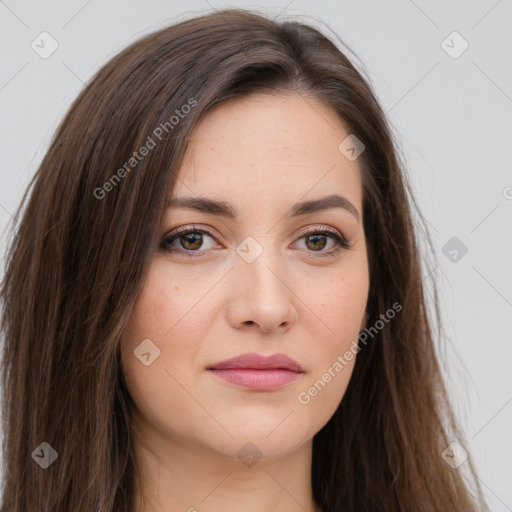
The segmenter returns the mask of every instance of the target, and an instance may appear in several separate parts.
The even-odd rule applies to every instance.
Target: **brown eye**
[[[195,255],[192,253],[197,253],[202,254],[204,250],[211,249],[215,244],[213,237],[214,236],[203,229],[185,228],[171,234],[160,242],[160,247],[170,252],[182,253],[189,255]],[[211,241],[209,246],[207,243],[208,237]]]
[[[312,254],[316,257],[325,257],[336,256],[342,249],[350,249],[351,245],[339,232],[323,228],[321,229],[314,229],[302,234],[298,241],[305,240],[305,248],[307,253]],[[332,242],[331,247],[327,248],[329,244],[329,240]]]
[[[203,241],[202,239],[203,235],[199,233],[189,233],[191,234],[181,235],[178,239],[182,248],[189,250],[196,250],[200,249],[201,245],[202,245]]]
[[[327,244],[327,237],[324,235],[311,235],[306,237],[306,244],[309,249],[314,250],[321,250],[325,248]]]

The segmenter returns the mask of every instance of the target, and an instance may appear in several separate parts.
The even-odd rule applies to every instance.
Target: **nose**
[[[263,334],[270,334],[274,332],[286,332],[297,321],[298,315],[294,304],[297,298],[293,291],[288,274],[282,261],[270,249],[264,251],[254,262],[248,263],[241,258],[237,258],[230,277],[232,281],[230,288],[231,292],[227,313],[229,323],[238,330],[257,331]]]

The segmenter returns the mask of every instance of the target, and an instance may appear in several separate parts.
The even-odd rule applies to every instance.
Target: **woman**
[[[366,81],[334,44],[313,28],[296,22],[278,23],[253,12],[231,9],[190,19],[145,37],[116,56],[99,71],[69,109],[24,199],[28,199],[10,248],[3,288],[4,484],[1,511],[219,511],[229,507],[247,511],[465,511],[486,509],[470,460],[465,453],[443,385],[433,343],[432,319],[427,316],[417,241],[408,190],[383,113]],[[464,471],[473,478],[474,491],[465,481]]]

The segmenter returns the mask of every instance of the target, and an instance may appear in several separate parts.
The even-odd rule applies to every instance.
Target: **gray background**
[[[105,62],[137,37],[192,15],[228,6],[248,6],[279,17],[305,16],[304,21],[315,23],[309,16],[325,21],[360,58],[354,62],[366,71],[396,133],[422,213],[427,221],[439,260],[424,268],[426,287],[435,278],[441,287],[441,302],[448,342],[441,359],[451,397],[467,438],[465,447],[474,457],[492,512],[512,511],[512,437],[512,274],[510,267],[512,252],[511,222],[512,212],[512,129],[510,121],[512,112],[512,0],[498,0],[445,2],[412,0],[342,2],[328,1],[239,2],[226,4],[213,0],[162,1],[76,1],[22,2],[0,1],[0,38],[2,47],[0,79],[1,145],[0,229],[3,233],[59,122],[87,79]],[[46,30],[60,45],[53,54],[44,60],[30,46]],[[459,57],[453,58],[463,47],[463,40],[449,35],[456,30],[470,46]],[[446,245],[452,237],[457,237],[456,246]],[[1,238],[3,258],[6,237]],[[329,35],[328,29],[320,24],[319,28]],[[462,255],[462,243],[468,251]]]

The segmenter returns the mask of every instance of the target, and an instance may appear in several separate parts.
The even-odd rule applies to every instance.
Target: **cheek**
[[[200,300],[207,290],[207,283],[200,286],[195,283],[203,283],[203,278],[186,279],[174,271],[171,279],[166,265],[155,259],[150,269],[143,288],[137,300],[121,342],[122,369],[127,388],[137,408],[146,420],[169,434],[178,422],[171,413],[177,409],[184,409],[189,397],[180,384],[191,379],[194,363],[207,321],[200,309]],[[149,352],[150,365],[146,365],[139,359],[138,355]],[[138,348],[143,346],[147,348],[143,351]]]
[[[365,311],[367,298],[367,281],[363,276],[359,277],[354,274],[350,276],[343,278],[337,282],[332,284],[328,294],[328,299],[324,297],[321,303],[321,311],[324,311],[325,321],[329,321],[333,331],[335,332],[338,339],[345,339],[347,335],[353,334],[355,329],[359,330],[361,318]]]
[[[173,342],[183,347],[175,354],[180,354],[189,347],[194,346],[194,340],[200,340],[207,323],[205,313],[201,307],[201,300],[215,283],[212,277],[207,275],[193,275],[177,272],[164,261],[157,258],[152,264],[144,287],[135,305],[127,332],[129,338],[136,346],[137,340],[150,339],[170,353]]]
[[[368,295],[369,275],[364,261],[358,261],[342,270],[322,285],[322,280],[317,281],[318,285],[307,290],[308,304],[314,314],[315,320],[310,325],[311,339],[316,339],[315,350],[311,352],[310,364],[313,371],[305,381],[297,400],[319,423],[326,422],[335,411],[344,395],[351,377],[358,351],[358,337],[365,312]]]
[[[186,369],[192,367],[189,363],[194,357],[197,341],[201,339],[199,318],[195,318],[194,304],[198,302],[202,291],[179,280],[175,274],[171,280],[166,267],[155,260],[150,269],[143,288],[136,302],[121,342],[122,365],[127,384],[136,393],[146,392],[153,394],[153,390],[147,389],[150,384],[160,391],[167,389],[171,381],[166,369],[174,373],[176,368]],[[150,353],[146,358],[147,366],[141,360],[140,355]]]
[[[307,280],[304,288],[301,292],[301,296],[306,297],[305,302],[319,323],[319,329],[321,329],[324,351],[331,354],[333,350],[340,350],[358,336],[364,316],[368,297],[369,277],[366,265],[364,261],[349,266],[341,268],[339,272],[327,279]]]

